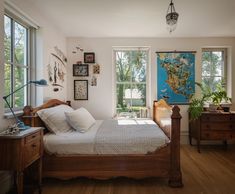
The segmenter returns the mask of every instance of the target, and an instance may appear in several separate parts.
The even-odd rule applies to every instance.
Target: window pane
[[[131,108],[131,84],[118,84],[116,85],[116,89],[117,101],[116,99],[117,105],[117,113],[122,112],[126,112],[130,110]]]
[[[27,65],[27,56],[26,58],[27,52],[27,29],[21,25],[16,22],[15,23],[15,63],[18,64],[23,65]]]
[[[16,67],[14,68],[15,72],[15,89],[17,89],[26,84],[27,80],[27,70],[26,68]],[[26,105],[27,93],[27,87],[22,88],[22,89],[15,93],[14,98],[15,103],[14,107],[22,107]]]
[[[116,78],[117,82],[127,82],[131,81],[131,57],[130,52],[126,51],[117,51],[116,54]]]
[[[133,62],[132,71],[132,81],[135,82],[146,82],[146,75],[147,59],[147,52],[145,51],[135,51],[135,54]]]
[[[146,84],[133,84],[132,87],[132,107],[145,107],[146,105]]]
[[[224,62],[223,55],[223,51],[213,51],[209,52],[203,52],[202,59],[202,75],[205,76],[223,76],[223,70]]]
[[[11,65],[9,64],[5,64],[4,71],[5,72],[4,75],[4,95],[7,95],[11,93]],[[10,105],[11,105],[11,97],[8,97],[7,99]],[[5,104],[4,107],[6,108],[10,108]]]
[[[4,17],[4,50],[5,62],[11,62],[11,19],[9,17],[5,16]]]
[[[221,51],[216,52],[218,51],[214,52],[212,52],[212,71],[214,74],[212,75],[219,76],[223,76],[223,65],[224,64],[223,60],[224,62],[223,57],[223,52]]]
[[[202,55],[202,75],[205,76],[210,76],[211,72],[210,71],[211,61],[210,52],[203,52]]]
[[[222,77],[202,77],[202,84],[204,84],[205,88],[207,87],[211,89],[211,91],[216,91],[217,87],[218,84],[222,83]]]

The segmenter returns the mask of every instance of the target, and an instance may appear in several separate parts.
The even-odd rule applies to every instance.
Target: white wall
[[[37,62],[37,67],[36,71],[37,79],[44,79],[48,80],[47,66],[49,62],[50,53],[54,51],[54,47],[57,46],[66,56],[66,39],[64,35],[48,18],[33,5],[32,1],[26,0],[9,0],[7,1],[15,7],[26,16],[40,27],[37,31],[37,38],[36,42],[37,46],[37,54],[36,58]],[[49,87],[41,88],[37,86],[37,106],[43,103],[43,99],[54,98],[65,100],[67,99],[67,92],[66,87],[62,90],[58,92],[54,92],[51,84]],[[0,97],[4,95],[3,92],[4,70],[3,65],[4,67],[3,56],[3,38],[4,34],[3,27],[3,15],[4,11],[3,0],[0,0],[2,4],[0,10],[1,16],[0,48],[1,55],[0,56],[0,86],[1,84],[0,91]],[[4,100],[0,99],[0,131],[5,129],[11,122],[9,119],[4,119],[3,116],[4,112],[3,105],[3,101]],[[65,76],[65,81],[64,85],[66,86],[67,78]]]
[[[83,106],[87,108],[97,119],[111,118],[113,115],[112,78],[112,67],[113,63],[112,56],[112,46],[149,46],[151,50],[151,102],[156,98],[156,56],[155,51],[172,51],[176,50],[191,51],[196,51],[196,81],[201,81],[201,48],[211,46],[227,47],[232,56],[230,63],[235,63],[235,38],[67,38],[68,66],[68,99],[72,100],[72,104],[75,108]],[[83,53],[73,54],[72,51],[79,45],[86,51],[90,51],[95,52],[96,58],[96,62],[101,65],[101,74],[97,76],[98,78],[98,86],[96,87],[89,86],[89,101],[73,101],[73,80],[80,78],[78,77],[72,77],[72,65],[78,61],[83,61]],[[182,121],[181,130],[183,134],[187,135],[188,129],[188,115],[187,110],[188,106],[181,106]],[[234,73],[234,64],[229,75],[234,87],[235,83],[235,77],[231,78],[232,70]],[[234,88],[232,95],[235,98],[235,90]],[[90,75],[89,80],[92,79]],[[233,108],[235,108],[234,104],[233,102]]]

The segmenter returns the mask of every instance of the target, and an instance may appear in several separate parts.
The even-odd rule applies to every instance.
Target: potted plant
[[[216,89],[216,91],[212,92],[211,95],[211,100],[213,103],[214,104],[221,107],[225,112],[229,112],[229,111],[231,104],[231,98],[227,96],[227,93],[221,83],[218,83]]]
[[[199,87],[201,90],[202,97],[200,98],[196,98],[194,93],[190,99],[191,102],[190,103],[188,111],[189,111],[190,115],[190,120],[195,120],[199,117],[200,117],[204,109],[204,105],[206,101],[210,98],[211,94],[211,90],[204,86],[204,88],[201,83],[195,82],[195,85]]]
[[[227,93],[222,85],[222,83],[218,83],[215,91],[211,92],[210,88],[206,86],[201,84],[202,83],[195,82],[196,86],[198,86],[201,90],[202,97],[200,98],[196,98],[194,94],[191,98],[191,102],[189,106],[190,118],[190,120],[194,120],[201,116],[202,112],[203,112],[205,103],[208,102],[209,102],[209,111],[216,111],[220,105],[226,113],[227,112],[228,112],[231,105],[232,104],[227,102],[231,102],[231,97],[230,99],[227,95]]]

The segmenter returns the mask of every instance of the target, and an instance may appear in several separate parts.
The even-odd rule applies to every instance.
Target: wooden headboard
[[[25,124],[30,126],[33,127],[45,127],[44,123],[42,121],[37,114],[37,111],[44,109],[49,108],[60,105],[65,104],[71,106],[71,101],[68,101],[64,102],[57,99],[51,99],[42,105],[35,108],[33,108],[30,106],[25,106],[23,110],[22,120],[23,120]]]
[[[171,106],[164,100],[162,99],[158,101],[154,101],[153,106],[153,119],[162,129],[167,136],[171,139],[172,131],[172,130],[176,130],[180,132],[180,124],[179,126],[177,125],[176,127],[175,122],[180,122],[181,117],[182,118],[180,114],[180,109],[177,105],[173,106]],[[169,115],[164,114],[164,118],[163,119],[168,119],[172,122],[170,122],[170,126],[165,127],[161,126],[160,120],[162,119],[160,114],[162,112],[160,111],[165,111],[169,112]]]

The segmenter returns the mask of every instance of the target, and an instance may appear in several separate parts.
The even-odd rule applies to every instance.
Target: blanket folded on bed
[[[169,140],[161,129],[151,120],[134,120],[136,119],[131,120],[105,120],[101,125],[96,134],[94,147],[96,154],[145,154],[149,152],[153,152],[158,149],[166,145],[169,141]]]

